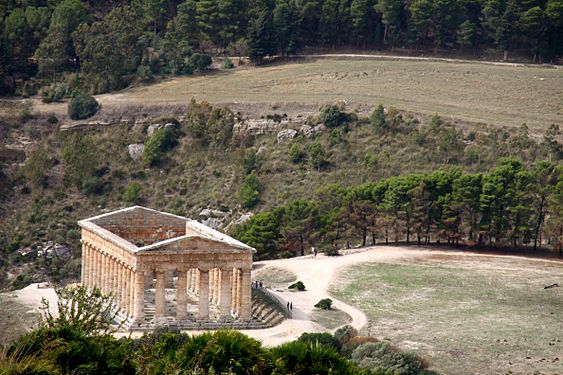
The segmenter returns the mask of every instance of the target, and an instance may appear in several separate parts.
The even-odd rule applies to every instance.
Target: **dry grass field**
[[[563,374],[563,287],[543,289],[554,282],[563,285],[563,263],[510,257],[430,255],[385,263],[369,263],[351,267],[340,273],[331,291],[336,297],[362,310],[370,319],[369,334],[381,339],[389,339],[393,344],[415,351],[430,361],[435,369],[444,374]]]
[[[107,111],[133,105],[171,105],[186,104],[192,97],[216,103],[224,103],[248,111],[256,108],[269,113],[276,107],[289,114],[317,110],[320,105],[344,99],[350,103],[349,108],[371,108],[379,103],[409,111],[427,114],[438,112],[444,117],[473,122],[517,126],[526,123],[532,127],[545,127],[553,123],[563,126],[563,69],[537,66],[503,66],[487,64],[460,62],[341,59],[306,59],[254,68],[241,68],[198,76],[174,78],[154,84],[99,96],[99,100]],[[38,104],[36,108],[58,112],[67,108],[58,104],[48,105]]]

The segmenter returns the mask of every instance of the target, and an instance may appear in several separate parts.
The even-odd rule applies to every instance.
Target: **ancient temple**
[[[82,269],[81,282],[89,288],[99,287],[104,293],[112,293],[118,305],[133,322],[140,324],[175,321],[179,323],[193,321],[246,322],[251,320],[251,273],[253,248],[196,221],[183,217],[139,206],[135,206],[79,221],[82,232]],[[215,315],[210,317],[210,302],[214,307]],[[174,300],[173,308],[166,300]],[[171,299],[169,293],[175,293]]]

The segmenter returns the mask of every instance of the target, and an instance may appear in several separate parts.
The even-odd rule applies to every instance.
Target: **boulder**
[[[204,220],[201,223],[211,228],[215,229],[219,229],[221,228],[223,223],[222,222],[220,219],[214,218],[208,218]]]
[[[294,139],[297,134],[297,131],[293,129],[285,129],[278,132],[277,136],[277,140],[278,144],[283,144],[288,143]]]
[[[177,129],[178,127],[179,126],[175,123],[168,123],[164,125],[164,128],[167,129],[173,130],[173,131]]]
[[[199,216],[209,218],[223,218],[228,214],[224,212],[219,210],[215,210],[207,208],[205,208],[200,212]]]
[[[155,132],[160,129],[164,127],[163,126],[162,124],[152,124],[148,126],[147,131],[147,136],[151,137],[154,133]]]
[[[307,125],[302,125],[300,129],[299,130],[305,137],[310,138],[315,134],[314,130],[311,126]]]
[[[327,127],[323,124],[322,123],[317,125],[313,128],[313,130],[315,134],[319,134],[327,130]]]
[[[128,152],[130,156],[133,160],[139,160],[143,157],[144,151],[145,146],[142,144],[132,144],[128,145]]]

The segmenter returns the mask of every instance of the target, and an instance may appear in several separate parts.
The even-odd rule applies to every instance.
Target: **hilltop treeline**
[[[269,55],[294,53],[304,46],[329,48],[342,47],[377,49],[400,47],[478,51],[494,49],[507,53],[512,50],[523,52],[535,61],[553,60],[563,53],[563,0],[417,0],[410,2],[399,0],[236,0],[232,1],[194,0],[134,0],[130,1],[56,0],[4,0],[0,6],[0,95],[12,94],[33,95],[42,86],[63,81],[65,86],[51,87],[46,97],[55,99],[72,95],[76,88],[96,93],[122,88],[134,80],[150,80],[153,75],[172,74],[188,74],[206,68],[208,59],[200,55],[208,52],[247,56],[257,63]]]
[[[360,240],[362,245],[404,241],[408,243],[427,244],[431,242],[497,247],[539,246],[543,239],[560,251],[563,238],[563,182],[561,166],[545,161],[539,162],[530,168],[524,168],[520,162],[512,159],[502,159],[496,167],[487,173],[467,174],[455,169],[437,171],[429,174],[408,174],[345,188],[337,184],[325,186],[317,192],[317,200],[297,200],[275,209],[257,214],[246,223],[235,228],[232,233],[242,241],[256,248],[258,258],[303,255],[310,245],[328,248],[329,253],[338,246],[347,245],[355,238]]]

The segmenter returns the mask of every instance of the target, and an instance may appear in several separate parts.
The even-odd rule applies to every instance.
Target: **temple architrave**
[[[82,266],[81,283],[89,288],[98,287],[102,292],[113,295],[119,307],[136,325],[164,322],[177,322],[204,321],[228,322],[232,321],[247,322],[251,320],[251,279],[252,257],[254,249],[230,237],[193,220],[139,206],[135,206],[79,221],[82,232]],[[210,303],[213,307],[214,314],[210,317]]]

